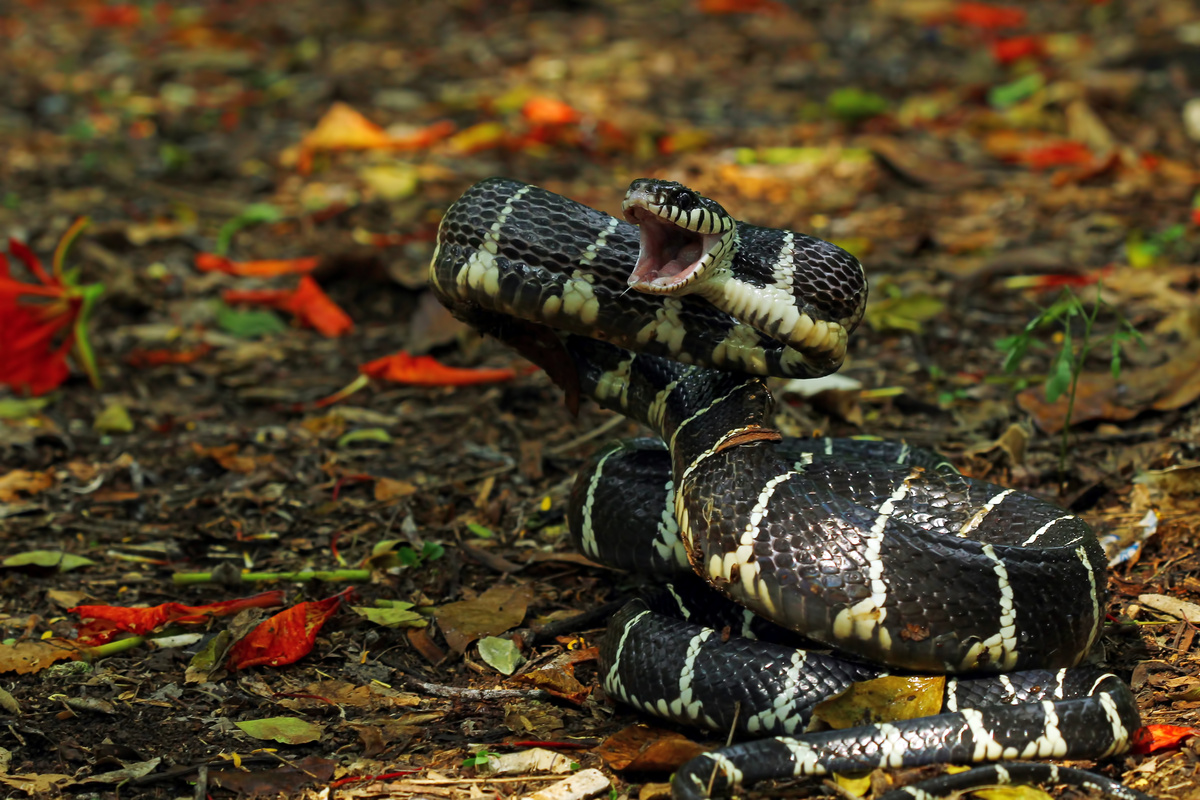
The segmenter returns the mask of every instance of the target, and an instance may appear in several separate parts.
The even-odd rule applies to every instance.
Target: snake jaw
[[[623,203],[623,214],[627,221],[640,227],[641,242],[638,260],[628,279],[628,285],[639,292],[655,294],[686,294],[697,290],[699,281],[710,267],[729,249],[721,243],[734,232],[733,221],[720,205],[672,182],[641,179],[632,184]]]
[[[705,258],[722,238],[722,234],[700,234],[677,225],[643,208],[633,208],[626,211],[626,219],[638,225],[641,233],[641,245],[638,260],[628,280],[629,287],[642,292],[682,294],[684,288],[701,277],[707,264]]]

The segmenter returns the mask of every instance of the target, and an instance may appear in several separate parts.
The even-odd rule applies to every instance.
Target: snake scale
[[[611,620],[600,657],[605,691],[657,717],[719,731],[734,729],[747,740],[700,756],[681,767],[672,782],[675,798],[700,798],[765,779],[936,763],[998,764],[902,787],[883,796],[921,800],[983,783],[1038,782],[1077,784],[1125,800],[1148,797],[1104,776],[1024,760],[1034,758],[1096,759],[1123,753],[1140,721],[1133,695],[1117,676],[1080,665],[1098,638],[1105,612],[1106,564],[1095,535],[1082,520],[1032,496],[960,475],[930,452],[891,442],[785,439],[773,425],[773,401],[762,376],[815,377],[836,371],[865,306],[866,280],[858,260],[831,244],[804,234],[736,222],[719,204],[677,183],[636,180],[625,197],[624,221],[529,184],[495,177],[472,186],[445,212],[431,266],[431,288],[457,317],[507,342],[544,367],[576,403],[580,393],[649,427],[659,438],[621,443],[599,453],[575,484],[569,516],[572,535],[586,556],[677,582],[653,597],[633,601]],[[914,672],[946,675],[941,714],[830,731],[815,731],[815,704],[871,677]]]

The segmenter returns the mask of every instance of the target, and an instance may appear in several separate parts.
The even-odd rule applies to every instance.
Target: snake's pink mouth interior
[[[699,267],[702,258],[721,237],[717,235],[706,235],[687,230],[642,207],[630,207],[625,210],[626,220],[639,226],[641,237],[641,244],[638,261],[628,280],[630,287],[662,291],[687,283]]]

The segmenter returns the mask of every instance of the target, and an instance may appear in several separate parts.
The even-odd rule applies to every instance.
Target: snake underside
[[[570,334],[554,338],[583,394],[650,427],[662,441],[619,445],[600,453],[576,483],[570,515],[572,533],[586,556],[659,575],[685,573],[681,585],[647,605],[635,600],[611,622],[601,658],[606,691],[636,707],[673,721],[770,738],[748,741],[696,758],[676,773],[675,796],[696,797],[765,778],[939,762],[974,763],[1048,757],[1099,758],[1123,752],[1140,720],[1129,688],[1114,675],[1078,667],[1098,637],[1105,610],[1105,562],[1095,536],[1082,520],[1034,497],[959,475],[932,454],[892,443],[785,439],[773,428],[773,399],[759,375],[816,376],[836,370],[865,303],[865,281],[857,261],[835,246],[804,235],[733,222],[717,204],[675,184],[639,180],[627,196],[625,213],[638,227],[528,184],[496,178],[473,186],[446,212],[431,270],[433,289],[454,313],[529,352],[544,325]],[[948,674],[940,716],[872,724],[844,731],[812,732],[814,704],[854,683],[899,670]],[[1010,763],[899,790],[914,798],[954,790],[970,780],[1073,782],[1128,800],[1145,796],[1103,777],[1040,764]],[[693,574],[721,595],[700,611],[680,598],[696,594]],[[755,641],[762,627],[781,643]]]

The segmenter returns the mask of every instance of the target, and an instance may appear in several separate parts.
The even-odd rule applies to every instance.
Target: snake
[[[652,178],[632,182],[618,218],[532,184],[496,177],[472,185],[445,211],[428,274],[432,291],[457,318],[505,342],[547,370],[575,408],[583,395],[648,427],[656,436],[614,444],[596,454],[574,483],[568,515],[571,538],[592,561],[647,574],[660,591],[631,602],[609,620],[598,666],[605,694],[667,721],[738,735],[741,741],[697,756],[676,770],[671,787],[676,800],[722,795],[758,781],[940,763],[984,766],[892,789],[886,800],[925,800],[979,785],[1030,782],[1081,786],[1121,800],[1147,800],[1148,796],[1105,776],[1031,759],[1101,759],[1126,752],[1141,721],[1133,694],[1121,677],[1083,663],[1099,639],[1106,608],[1106,559],[1093,531],[1081,518],[1034,496],[962,475],[932,451],[884,440],[784,438],[776,425],[768,377],[813,378],[837,371],[866,305],[867,283],[861,262],[838,246],[806,234],[736,221],[719,203],[681,184]],[[818,704],[881,677],[940,675],[940,712],[914,719],[887,719],[867,710],[853,727],[825,731]]]

